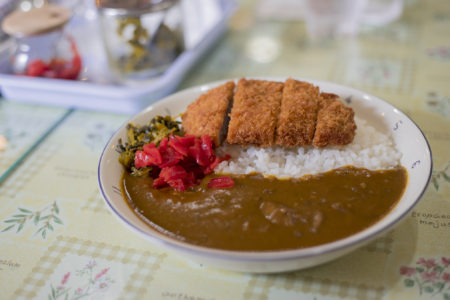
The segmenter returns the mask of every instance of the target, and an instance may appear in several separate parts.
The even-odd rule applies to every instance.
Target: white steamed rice
[[[335,146],[318,149],[313,147],[284,148],[280,147],[261,148],[252,146],[246,148],[236,145],[228,145],[226,144],[217,149],[220,155],[227,154],[231,155],[232,159],[223,162],[217,167],[216,171],[221,173],[238,174],[260,173],[266,175],[272,175],[280,178],[293,177],[300,177],[309,174],[315,174],[328,171],[337,168],[350,165],[371,170],[384,169],[388,169],[396,166],[400,164],[401,154],[395,147],[392,137],[379,132],[364,120],[355,117],[355,121],[357,125],[357,131],[354,140],[351,144],[344,146]]]

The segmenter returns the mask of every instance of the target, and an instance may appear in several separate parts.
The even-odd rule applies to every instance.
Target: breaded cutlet
[[[356,133],[356,125],[354,119],[354,110],[344,105],[341,101],[337,100],[338,96],[334,95],[335,94],[322,93],[319,99],[319,108],[316,127],[313,142],[313,147],[324,147],[328,145],[345,145],[351,143]]]
[[[319,111],[323,108],[330,105],[331,104],[335,101],[339,99],[339,96],[335,94],[331,93],[329,93],[321,92],[318,99],[318,109]]]
[[[247,80],[243,78],[238,81],[228,128],[227,143],[232,144],[267,146],[271,146],[274,144],[276,125],[281,103],[283,88],[284,84],[280,82],[261,80]]]
[[[318,100],[320,103],[321,101],[330,102],[331,100],[335,100],[339,99],[339,96],[335,94],[331,93],[321,92],[320,94],[320,98]]]
[[[290,147],[311,145],[314,136],[317,118],[319,93],[319,88],[309,83],[288,78],[285,83],[281,105],[280,113],[278,119],[276,135],[276,144],[280,146],[285,146]]]
[[[182,123],[185,133],[199,137],[204,135],[208,135],[217,147],[221,143],[226,134],[224,131],[228,110],[233,98],[233,96],[235,85],[234,81],[230,81],[210,90],[200,96],[192,103],[188,106],[185,112],[182,116]]]

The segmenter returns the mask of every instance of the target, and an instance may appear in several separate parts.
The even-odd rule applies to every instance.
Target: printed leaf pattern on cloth
[[[60,210],[58,206],[56,200],[51,204],[46,206],[40,210],[34,211],[24,208],[19,207],[17,213],[13,214],[10,218],[3,221],[5,223],[6,227],[1,230],[1,232],[5,232],[15,230],[18,234],[28,224],[32,224],[33,226],[38,228],[35,233],[40,235],[45,240],[49,232],[53,232],[56,225],[63,225],[63,221],[59,217]]]
[[[65,273],[60,282],[56,284],[52,283],[50,285],[50,290],[48,294],[48,299],[51,300],[63,299],[68,300],[73,300],[87,298],[97,299],[100,294],[106,292],[115,281],[109,277],[109,272],[110,268],[98,268],[96,260],[91,260],[81,269],[75,270],[75,272],[70,272]],[[78,277],[77,282],[72,282],[70,278],[74,276]]]
[[[428,109],[433,112],[441,115],[446,118],[450,118],[450,97],[447,96],[447,97],[436,91],[429,91],[425,97],[425,103]]]
[[[436,47],[427,49],[426,52],[429,57],[443,61],[447,61],[450,60],[450,46],[446,45],[441,45]]]
[[[450,174],[448,174],[450,167],[450,161],[448,161],[445,167],[444,167],[440,170],[433,170],[432,172],[432,176],[431,181],[436,191],[438,191],[440,187],[440,183],[442,182],[446,183],[450,182]]]
[[[104,123],[99,122],[92,125],[89,129],[87,133],[84,138],[84,145],[88,147],[92,152],[98,152],[102,150],[105,144],[108,140],[114,133],[114,128]]]
[[[420,295],[427,294],[430,296],[442,295],[443,299],[450,299],[450,257],[441,257],[440,260],[432,258],[429,259],[421,258],[416,262],[415,266],[401,266],[399,270],[400,274],[405,277],[403,281],[405,288],[418,288]]]

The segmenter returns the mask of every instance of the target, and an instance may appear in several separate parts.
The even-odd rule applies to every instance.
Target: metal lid
[[[135,16],[150,12],[155,12],[159,11],[166,10],[173,6],[179,2],[179,0],[96,0],[96,5],[100,13],[105,15],[116,16]]]
[[[52,31],[63,27],[69,20],[71,16],[71,12],[66,8],[54,5],[45,5],[40,8],[34,8],[26,12],[18,10],[14,11],[7,16],[2,23],[2,30],[6,33],[18,37],[36,35]]]

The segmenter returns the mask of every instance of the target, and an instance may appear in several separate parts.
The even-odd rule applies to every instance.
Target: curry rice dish
[[[364,120],[354,116],[353,110],[342,103],[336,95],[322,92],[311,84],[289,79],[285,83],[242,79],[238,83],[228,82],[202,95],[188,107],[182,118],[185,132],[198,136],[209,134],[218,146],[218,154],[231,154],[231,159],[223,162],[197,186],[183,192],[178,192],[171,189],[151,189],[152,178],[133,177],[125,171],[122,183],[125,198],[138,215],[156,230],[180,240],[203,246],[222,249],[250,251],[268,251],[309,247],[330,242],[347,237],[368,227],[380,220],[397,204],[407,184],[407,172],[400,164],[401,155],[396,149],[392,137],[379,132]],[[210,179],[224,174],[231,176],[235,183],[233,187],[221,189],[208,189],[206,182]]]

